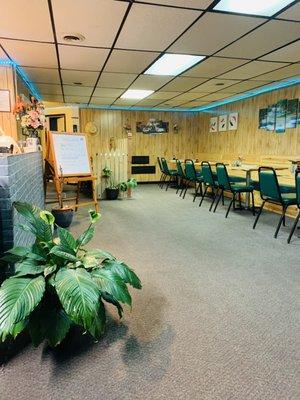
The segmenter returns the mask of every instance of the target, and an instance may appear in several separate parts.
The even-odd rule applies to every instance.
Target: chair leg
[[[263,201],[261,206],[256,217],[253,227],[254,230],[256,226],[259,218],[262,212],[263,208],[265,204],[265,201]]]
[[[223,189],[221,189],[221,192],[219,196],[218,195],[217,193],[218,198],[214,209],[213,212],[215,213],[221,198],[222,198],[223,194]]]
[[[242,208],[241,199],[241,194],[240,192],[238,197],[239,203],[240,210]]]
[[[231,200],[225,216],[225,218],[227,218],[231,207],[233,203],[234,205],[235,203],[235,193],[233,193],[233,197],[232,200]]]
[[[294,233],[298,223],[300,216],[300,209],[298,213],[298,214],[295,220],[292,228],[288,238],[287,241],[288,245],[289,244]]]
[[[178,183],[177,187],[176,194],[178,194],[178,192],[180,189],[183,183],[182,177],[178,177]]]
[[[199,207],[201,207],[203,201],[205,196],[208,189],[208,186],[205,186],[205,189],[201,197],[200,204],[199,202]]]
[[[225,202],[224,204],[224,190],[222,190],[222,204],[224,207]]]
[[[184,186],[183,184],[182,188],[180,192],[180,195],[179,196],[181,197],[187,185],[187,181],[185,179]]]
[[[184,199],[188,189],[189,180],[188,182],[187,180],[186,185],[182,199],[183,198]]]
[[[251,194],[252,200],[252,211],[254,217],[255,215],[255,208],[254,197],[254,193],[252,190]]]
[[[167,191],[170,185],[172,180],[172,176],[170,176],[168,183],[167,181],[166,191]]]
[[[285,217],[285,212],[286,214],[287,207],[283,207],[282,213],[276,229],[274,236],[274,238],[277,238],[279,230],[283,221]]]
[[[198,192],[200,188],[201,183],[200,182],[197,186],[197,182],[195,182],[195,192],[193,200],[194,203],[197,196]]]
[[[211,191],[212,189],[212,194],[213,198],[210,206],[209,211],[212,211],[213,206],[217,197],[217,193],[218,189],[216,189],[216,193],[215,194],[214,189],[212,186]]]

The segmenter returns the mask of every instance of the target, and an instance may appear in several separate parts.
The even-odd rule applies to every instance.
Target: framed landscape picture
[[[285,99],[286,100],[281,100],[277,102],[276,108],[275,127],[276,134],[277,133],[283,133],[285,132],[286,124],[286,114],[287,104],[287,100]]]
[[[213,133],[218,132],[218,117],[211,117],[210,120],[210,132]]]
[[[267,114],[267,122],[266,129],[269,131],[273,131],[275,130],[275,126],[276,110],[276,104],[274,104],[269,106],[268,105]]]
[[[259,110],[259,129],[266,129],[267,127],[267,115],[268,109],[266,108],[264,108]]]
[[[299,103],[298,99],[291,99],[287,101],[286,114],[286,129],[292,128],[296,128],[297,124],[298,102]]]
[[[230,113],[228,117],[228,130],[237,130],[238,124],[238,113],[236,112],[234,113]]]
[[[221,133],[221,131],[226,131],[227,129],[228,115],[221,115],[223,116],[219,116],[218,129]]]

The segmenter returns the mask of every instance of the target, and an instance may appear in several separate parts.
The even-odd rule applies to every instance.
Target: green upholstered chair
[[[162,165],[161,161],[159,157],[157,157],[158,164],[160,169],[161,174],[160,179],[158,186],[161,188],[162,188],[164,182],[167,176],[164,171]]]
[[[195,194],[194,192],[193,203],[195,200],[197,195],[199,190],[200,190],[200,194],[202,195],[202,184],[203,180],[201,172],[197,172],[195,168],[194,162],[190,159],[186,159],[185,162],[185,175],[187,184],[185,189],[184,192],[183,198],[185,198],[189,183],[193,183],[195,188]]]
[[[289,244],[294,233],[298,223],[300,216],[300,169],[297,169],[295,173],[295,184],[296,196],[297,204],[298,210],[299,208],[298,214],[295,220],[292,228],[287,241]]]
[[[167,191],[172,181],[175,182],[177,182],[177,170],[169,169],[168,164],[165,158],[163,156],[161,159],[162,168],[165,174],[166,174],[166,178],[165,182],[167,183],[166,188]],[[167,178],[169,177],[169,179],[167,182]]]
[[[212,172],[211,166],[209,162],[205,161],[204,160],[201,164],[201,169],[204,187],[204,191],[201,198],[199,205],[200,208],[201,206],[205,196],[207,195],[207,191],[210,187],[211,190],[212,196],[212,201],[210,206],[209,211],[211,211],[218,193],[219,186],[216,175]],[[224,205],[224,195],[222,199]]]
[[[293,193],[282,193],[280,189],[276,172],[273,168],[269,167],[265,167],[261,166],[263,167],[259,167],[258,173],[259,179],[260,195],[262,199],[262,203],[254,223],[253,228],[254,230],[262,212],[264,206],[266,202],[279,205],[282,207],[282,213],[275,232],[274,237],[277,238],[278,233],[282,223],[285,224],[285,214],[288,207],[292,205],[296,205],[297,203],[296,195]]]
[[[225,164],[221,163],[217,163],[216,166],[217,178],[220,191],[216,205],[213,212],[215,212],[219,203],[220,199],[224,194],[224,191],[228,191],[232,193],[232,199],[228,207],[225,217],[227,218],[232,205],[232,203],[235,210],[236,195],[238,195],[239,204],[241,210],[241,193],[251,193],[252,199],[252,209],[253,215],[255,215],[253,187],[252,185],[247,186],[244,182],[231,182]]]
[[[186,178],[184,171],[182,167],[182,164],[180,160],[176,159],[177,174],[179,179],[178,185],[177,188],[176,192],[177,194],[180,189],[180,196],[181,196],[187,185]]]

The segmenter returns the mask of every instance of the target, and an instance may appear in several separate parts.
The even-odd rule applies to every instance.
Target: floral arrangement
[[[44,113],[44,107],[43,103],[38,101],[35,97],[31,96],[30,98],[30,102],[26,103],[21,96],[17,96],[16,103],[14,109],[14,114],[16,115],[16,119],[19,120],[25,134],[27,133],[28,136],[37,137],[38,135],[38,131],[44,129],[46,125],[46,121]]]

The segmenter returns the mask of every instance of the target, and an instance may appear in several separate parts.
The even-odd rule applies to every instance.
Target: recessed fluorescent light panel
[[[294,1],[290,0],[221,0],[214,8],[215,10],[226,11],[236,13],[255,15],[264,16],[271,16],[273,15]]]
[[[179,54],[165,54],[157,60],[151,67],[146,70],[145,74],[154,75],[160,75],[175,76],[181,73],[191,67],[205,58],[205,56],[198,56]]]
[[[125,93],[121,95],[121,98],[126,99],[143,99],[155,92],[152,90],[136,90],[130,89],[125,92]]]

